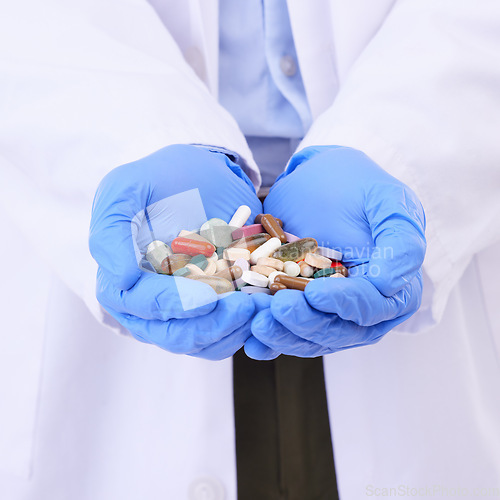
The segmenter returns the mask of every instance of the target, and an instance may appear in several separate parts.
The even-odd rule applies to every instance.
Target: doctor
[[[107,333],[108,328],[124,331],[94,300],[94,266],[84,248],[94,187],[117,165],[129,164],[108,174],[107,180],[123,171],[144,184],[128,183],[139,193],[151,186],[149,174],[160,167],[150,155],[170,144],[215,145],[231,155],[196,146],[192,153],[203,157],[206,170],[190,163],[188,172],[168,166],[168,177],[190,188],[196,173],[200,190],[224,195],[206,210],[231,211],[239,201],[248,200],[255,214],[259,208],[246,177],[258,188],[260,177],[248,145],[230,114],[217,101],[218,14],[216,2],[162,2],[151,6],[141,1],[119,6],[110,1],[71,5],[53,0],[42,7],[30,0],[9,6],[1,21],[2,126],[2,197],[6,234],[16,249],[16,262],[33,262],[33,248],[37,248],[37,281],[30,266],[7,266],[4,279],[5,331],[13,333],[2,338],[2,401],[0,444],[0,488],[7,498],[236,498],[236,479],[231,359],[219,362],[178,355]],[[348,6],[319,1],[287,3],[300,74],[312,123],[298,149],[337,145],[360,151],[354,166],[378,172],[376,165],[410,187],[426,207],[428,246],[423,276],[425,292],[419,313],[401,326],[419,336],[388,335],[373,347],[343,351],[325,358],[326,387],[340,499],[379,495],[393,487],[444,496],[460,488],[469,498],[499,489],[499,352],[498,281],[494,266],[499,232],[498,170],[499,146],[494,136],[500,99],[496,90],[500,76],[493,60],[498,51],[500,14],[495,3],[485,3],[480,10],[470,2],[362,2]],[[311,341],[330,350],[329,338],[315,339],[299,324],[283,324],[282,308],[265,307],[253,318],[251,338],[246,330],[256,306],[237,296],[238,308],[219,301],[212,311],[195,311],[220,318],[222,334],[200,349],[217,349],[206,357],[225,357],[223,339],[231,337],[233,346],[249,337],[262,356],[282,352],[303,356],[325,354],[305,350]],[[267,201],[277,216],[281,210],[299,233],[308,230],[292,206],[307,165],[329,176],[316,156],[304,160],[276,184]],[[320,198],[353,172],[344,156],[336,167],[339,177],[317,180],[306,195]],[[100,285],[127,289],[129,276],[100,265]],[[133,298],[117,313],[133,316],[151,302],[141,293],[137,303]],[[288,341],[277,345],[272,332],[278,323]],[[301,118],[307,112],[290,96],[289,102]],[[413,217],[418,235],[422,223],[417,204]],[[3,245],[4,262],[12,262],[11,245]],[[266,146],[253,145],[256,158]],[[155,286],[143,286],[144,293],[155,293]],[[99,261],[101,246],[91,247]],[[282,65],[287,73],[294,56]],[[418,254],[409,273],[418,269]]]

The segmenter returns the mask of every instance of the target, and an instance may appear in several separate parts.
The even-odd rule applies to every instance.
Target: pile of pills
[[[204,282],[210,286],[219,294],[237,290],[247,293],[275,293],[280,290],[287,289],[304,290],[310,280],[323,277],[348,277],[348,270],[341,264],[342,254],[336,250],[319,246],[315,238],[299,238],[283,230],[281,220],[269,214],[261,214],[256,217],[253,225],[244,226],[252,212],[248,206],[242,204],[228,223],[218,218],[213,218],[204,223],[198,231],[182,230],[170,245],[157,239],[147,246],[145,258],[157,273],[183,277]]]

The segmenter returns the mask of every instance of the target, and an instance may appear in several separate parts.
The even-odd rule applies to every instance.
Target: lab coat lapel
[[[330,11],[330,4],[328,0],[310,0],[306,2],[302,0],[287,0],[292,30],[303,81],[313,119],[332,104],[337,90],[337,80],[335,68],[335,56]]]
[[[212,94],[217,98],[218,92],[218,64],[219,42],[219,31],[218,12],[219,4],[218,0],[194,0],[198,2],[199,10],[199,16],[200,30],[202,34],[203,48],[207,69],[206,76],[206,82]]]

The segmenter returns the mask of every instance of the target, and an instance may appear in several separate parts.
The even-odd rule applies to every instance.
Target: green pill
[[[272,254],[272,257],[284,262],[289,261],[297,262],[304,259],[308,253],[314,253],[318,247],[317,241],[313,238],[303,238],[293,242],[283,245]]]
[[[190,263],[195,265],[199,267],[201,270],[205,270],[208,264],[208,260],[207,259],[204,255],[200,254],[195,256],[190,260]]]
[[[329,268],[321,269],[314,274],[313,277],[314,278],[328,277],[338,272],[337,268],[333,268],[331,267]]]
[[[181,268],[172,273],[174,275],[172,276],[177,276],[184,277],[188,276],[191,272],[188,268],[184,267]]]

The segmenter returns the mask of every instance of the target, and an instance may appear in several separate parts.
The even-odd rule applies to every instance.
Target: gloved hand
[[[250,321],[255,309],[252,298],[242,293],[233,293],[218,299],[212,288],[203,283],[183,278],[149,273],[140,269],[141,251],[153,239],[174,238],[181,229],[196,230],[205,219],[216,217],[228,221],[240,205],[248,205],[252,210],[251,220],[263,210],[250,181],[240,168],[224,154],[199,147],[187,145],[174,145],[165,148],[143,159],[118,167],[105,176],[98,188],[93,205],[89,244],[92,255],[99,265],[97,280],[97,298],[106,310],[138,339],[170,351],[210,359],[223,359],[234,354],[250,335]]]
[[[422,291],[421,267],[425,253],[425,216],[418,198],[408,187],[387,173],[361,152],[350,148],[333,146],[329,147],[309,147],[294,155],[287,169],[278,179],[264,202],[264,211],[282,219],[285,230],[300,237],[315,237],[320,245],[343,251],[346,267],[352,266],[349,278],[324,278],[311,281],[303,292],[292,290],[279,291],[269,303],[269,307],[258,313],[252,323],[252,336],[245,345],[246,354],[255,359],[272,359],[281,353],[303,357],[319,356],[345,349],[375,343],[390,330],[414,314],[420,306]]]

